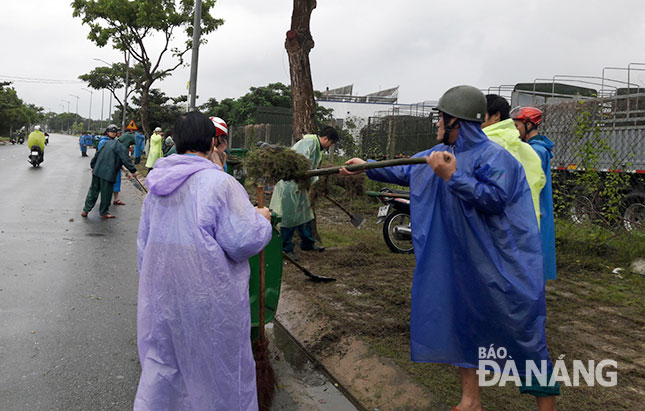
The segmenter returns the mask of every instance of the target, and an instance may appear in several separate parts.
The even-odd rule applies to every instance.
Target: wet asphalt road
[[[0,410],[131,410],[139,373],[138,357],[136,349],[136,299],[137,295],[136,236],[142,197],[127,181],[123,181],[121,198],[127,206],[111,206],[111,212],[117,216],[115,220],[101,221],[98,215],[98,204],[86,220],[80,214],[91,178],[89,161],[95,150],[88,150],[89,157],[81,157],[76,137],[52,135],[45,151],[45,161],[38,170],[27,162],[27,145],[0,145],[0,325]]]
[[[142,197],[127,180],[122,182],[121,199],[127,206],[111,206],[110,211],[117,219],[102,221],[98,214],[98,203],[86,219],[80,216],[91,178],[89,162],[95,150],[88,150],[89,157],[81,157],[76,137],[52,134],[45,150],[45,162],[37,170],[27,163],[27,145],[0,145],[0,411],[26,411],[55,410],[68,411],[131,410],[140,372],[136,343],[136,307],[138,282],[136,240]],[[275,357],[274,367],[279,385],[272,411],[308,410],[346,411],[355,409],[322,373],[316,370],[284,333],[278,333],[269,327],[273,342],[271,350]]]

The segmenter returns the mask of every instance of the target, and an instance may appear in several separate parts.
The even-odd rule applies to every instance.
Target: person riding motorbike
[[[44,162],[45,138],[45,136],[40,129],[42,128],[38,125],[36,125],[33,132],[30,133],[27,141],[27,145],[31,153],[35,146],[40,149],[40,163]]]

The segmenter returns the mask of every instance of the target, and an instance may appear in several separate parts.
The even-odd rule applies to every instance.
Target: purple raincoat
[[[255,210],[244,189],[236,180],[210,161],[200,156],[176,155],[158,159],[146,180],[150,192],[143,204],[138,236],[139,293],[138,298],[138,348],[142,371],[134,406],[134,410],[257,410],[256,378],[250,338],[249,271],[248,258],[262,250],[271,239],[271,224]]]

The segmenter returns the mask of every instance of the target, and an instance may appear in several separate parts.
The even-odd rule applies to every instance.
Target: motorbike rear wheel
[[[413,246],[411,232],[411,222],[409,214],[401,210],[397,210],[388,215],[383,225],[383,235],[386,243],[392,252],[408,254],[413,253]]]

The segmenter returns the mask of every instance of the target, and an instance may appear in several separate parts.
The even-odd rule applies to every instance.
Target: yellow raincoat
[[[546,182],[546,177],[542,169],[540,157],[535,152],[531,146],[520,139],[519,132],[516,128],[512,119],[507,119],[484,128],[483,130],[489,139],[499,144],[512,154],[523,166],[531,192],[536,216],[539,226],[540,218],[540,212],[539,199],[540,193]]]
[[[276,185],[271,199],[270,208],[274,212],[281,217],[281,226],[286,228],[298,226],[314,219],[314,215],[310,203],[308,193],[299,189],[296,183],[292,181],[286,181],[280,180]],[[316,135],[306,135],[292,147],[292,150],[303,155],[311,161],[311,169],[317,169],[322,159],[322,152],[319,140]],[[318,177],[315,177],[311,180],[315,181]]]
[[[31,149],[31,147],[35,145],[40,147],[41,151],[45,152],[44,151],[45,147],[45,137],[42,131],[38,130],[34,130],[34,131],[30,133],[28,137],[27,144],[28,148]]]
[[[148,168],[153,168],[155,163],[157,159],[163,156],[162,147],[162,143],[163,137],[155,132],[150,139],[150,148],[145,166]]]

